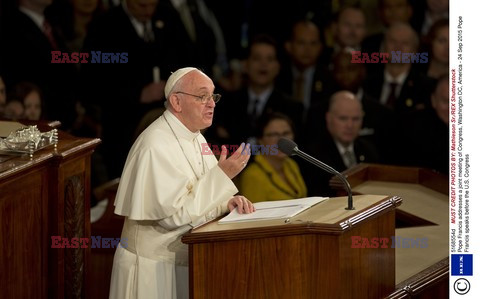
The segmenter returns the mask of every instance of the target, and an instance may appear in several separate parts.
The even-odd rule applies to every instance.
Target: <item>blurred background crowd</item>
[[[62,129],[76,136],[99,137],[103,142],[92,158],[92,187],[120,176],[129,149],[138,134],[163,112],[165,81],[171,72],[181,67],[196,66],[212,78],[222,98],[216,105],[214,124],[203,133],[212,144],[238,144],[245,141],[265,145],[277,144],[279,137],[293,138],[308,153],[341,171],[363,162],[425,167],[447,174],[448,150],[448,126],[449,0],[366,0],[362,1],[322,0],[231,0],[19,0],[0,3],[0,119],[61,120]],[[329,174],[279,153],[274,155],[254,155],[237,184],[252,201],[284,199],[312,195],[332,195],[328,185]],[[427,63],[352,63],[352,51],[370,53],[400,51],[404,53],[428,53]],[[89,53],[88,63],[52,63],[52,51]],[[128,53],[128,63],[91,63],[91,51],[106,53]]]

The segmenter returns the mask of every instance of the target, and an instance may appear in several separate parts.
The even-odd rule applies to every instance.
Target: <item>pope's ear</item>
[[[181,112],[181,110],[180,99],[177,94],[175,94],[175,93],[171,95],[169,99],[170,103],[170,105],[175,112]]]

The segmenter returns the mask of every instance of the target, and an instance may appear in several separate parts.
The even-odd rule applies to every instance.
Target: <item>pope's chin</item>
[[[205,114],[202,119],[202,121],[204,128],[206,128],[211,126],[213,122],[213,113],[211,114]]]

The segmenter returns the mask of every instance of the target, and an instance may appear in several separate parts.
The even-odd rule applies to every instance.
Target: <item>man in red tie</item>
[[[55,34],[54,28],[49,24],[44,12],[47,7],[51,4],[53,0],[18,0],[18,9],[5,15],[6,19],[2,34],[2,51],[1,56],[7,87],[23,81],[31,82],[39,86],[44,94],[46,118],[60,120],[64,128],[67,128],[69,123],[74,120],[74,106],[71,102],[72,85],[75,81],[75,70],[73,65],[51,63],[51,51],[58,50],[65,50],[64,44],[59,36]]]

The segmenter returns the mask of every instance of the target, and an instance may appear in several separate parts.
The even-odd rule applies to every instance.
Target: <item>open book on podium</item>
[[[242,214],[238,213],[237,209],[232,210],[228,215],[218,221],[219,224],[252,221],[266,220],[290,218],[329,198],[327,197],[308,197],[306,198],[302,198],[289,200],[267,201],[254,203],[255,212],[247,214]]]

